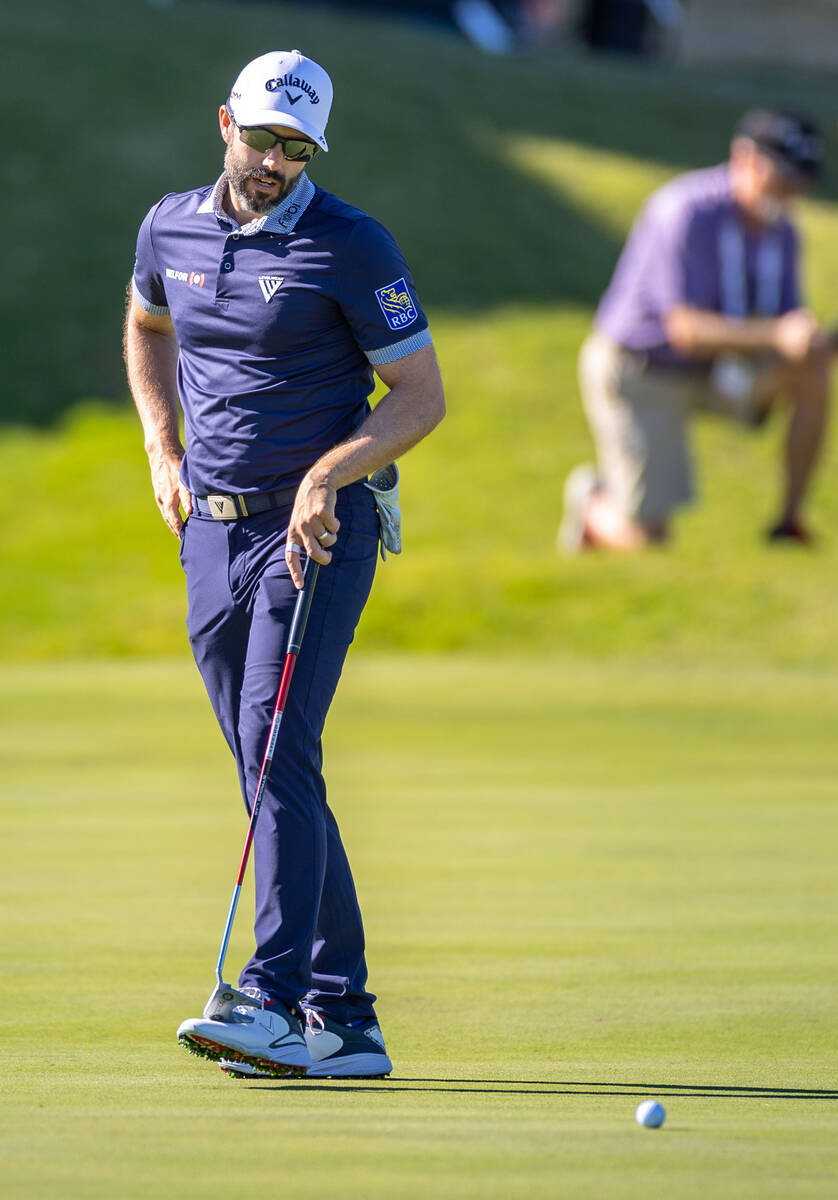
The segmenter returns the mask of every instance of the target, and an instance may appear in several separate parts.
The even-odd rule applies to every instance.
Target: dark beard
[[[225,171],[231,187],[240,205],[250,212],[262,215],[275,207],[293,190],[297,180],[288,180],[284,175],[261,168],[247,168],[236,162],[229,150],[225,156]],[[278,191],[272,194],[264,194],[247,187],[248,180],[258,180],[279,184]]]

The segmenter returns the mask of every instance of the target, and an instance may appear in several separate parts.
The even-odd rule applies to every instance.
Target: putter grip
[[[304,574],[304,583],[297,600],[290,629],[287,654],[298,655],[303,639],[310,610],[315,586],[319,570],[319,564],[307,558]]]

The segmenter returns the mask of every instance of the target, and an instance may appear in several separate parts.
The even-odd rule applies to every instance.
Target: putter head
[[[231,1021],[233,1009],[240,1005],[256,1008],[261,1008],[261,1002],[223,982],[216,986],[203,1011],[203,1015],[207,1020]]]

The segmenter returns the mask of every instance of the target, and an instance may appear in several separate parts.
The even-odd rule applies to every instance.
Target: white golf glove
[[[380,548],[382,560],[386,561],[386,550],[399,555],[402,550],[401,527],[401,515],[398,499],[398,491],[400,476],[399,468],[395,463],[391,463],[371,475],[364,485],[374,494],[377,506],[380,529]]]

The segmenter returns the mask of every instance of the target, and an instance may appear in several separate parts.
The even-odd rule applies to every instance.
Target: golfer
[[[240,988],[257,1003],[236,1010],[229,1021],[199,1019],[183,1022],[179,1037],[199,1036],[211,1059],[233,1058],[256,1069],[282,1064],[318,1075],[379,1076],[392,1070],[367,985],[363,926],[350,870],[322,777],[321,735],[349,645],[371,588],[381,538],[376,498],[365,482],[428,434],[444,415],[443,391],[428,328],[408,267],[392,236],[378,222],[312,183],[305,167],[327,145],[325,132],[334,90],[326,70],[296,50],[269,52],[243,67],[219,113],[225,170],[214,185],[163,197],[140,226],[125,335],[126,369],[144,433],[155,497],[164,521],[178,538],[187,585],[189,639],[219,724],[236,761],[246,807],[254,797],[306,555],[322,566],[255,834],[255,953],[240,975]],[[373,371],[389,389],[372,412]],[[182,408],[185,447],[178,435]]]
[[[687,425],[696,410],[716,412],[757,428],[777,401],[787,401],[791,409],[783,457],[784,486],[779,511],[768,533],[773,541],[809,542],[800,511],[824,436],[828,407],[830,366],[827,337],[802,304],[799,280],[799,245],[789,208],[820,174],[822,153],[818,132],[810,120],[788,112],[753,110],[740,119],[727,163],[680,176],[653,194],[635,223],[580,355],[580,385],[599,464],[577,468],[565,484],[565,510],[559,541],[566,550],[590,546],[627,551],[667,537],[672,511],[691,500],[694,491]]]

